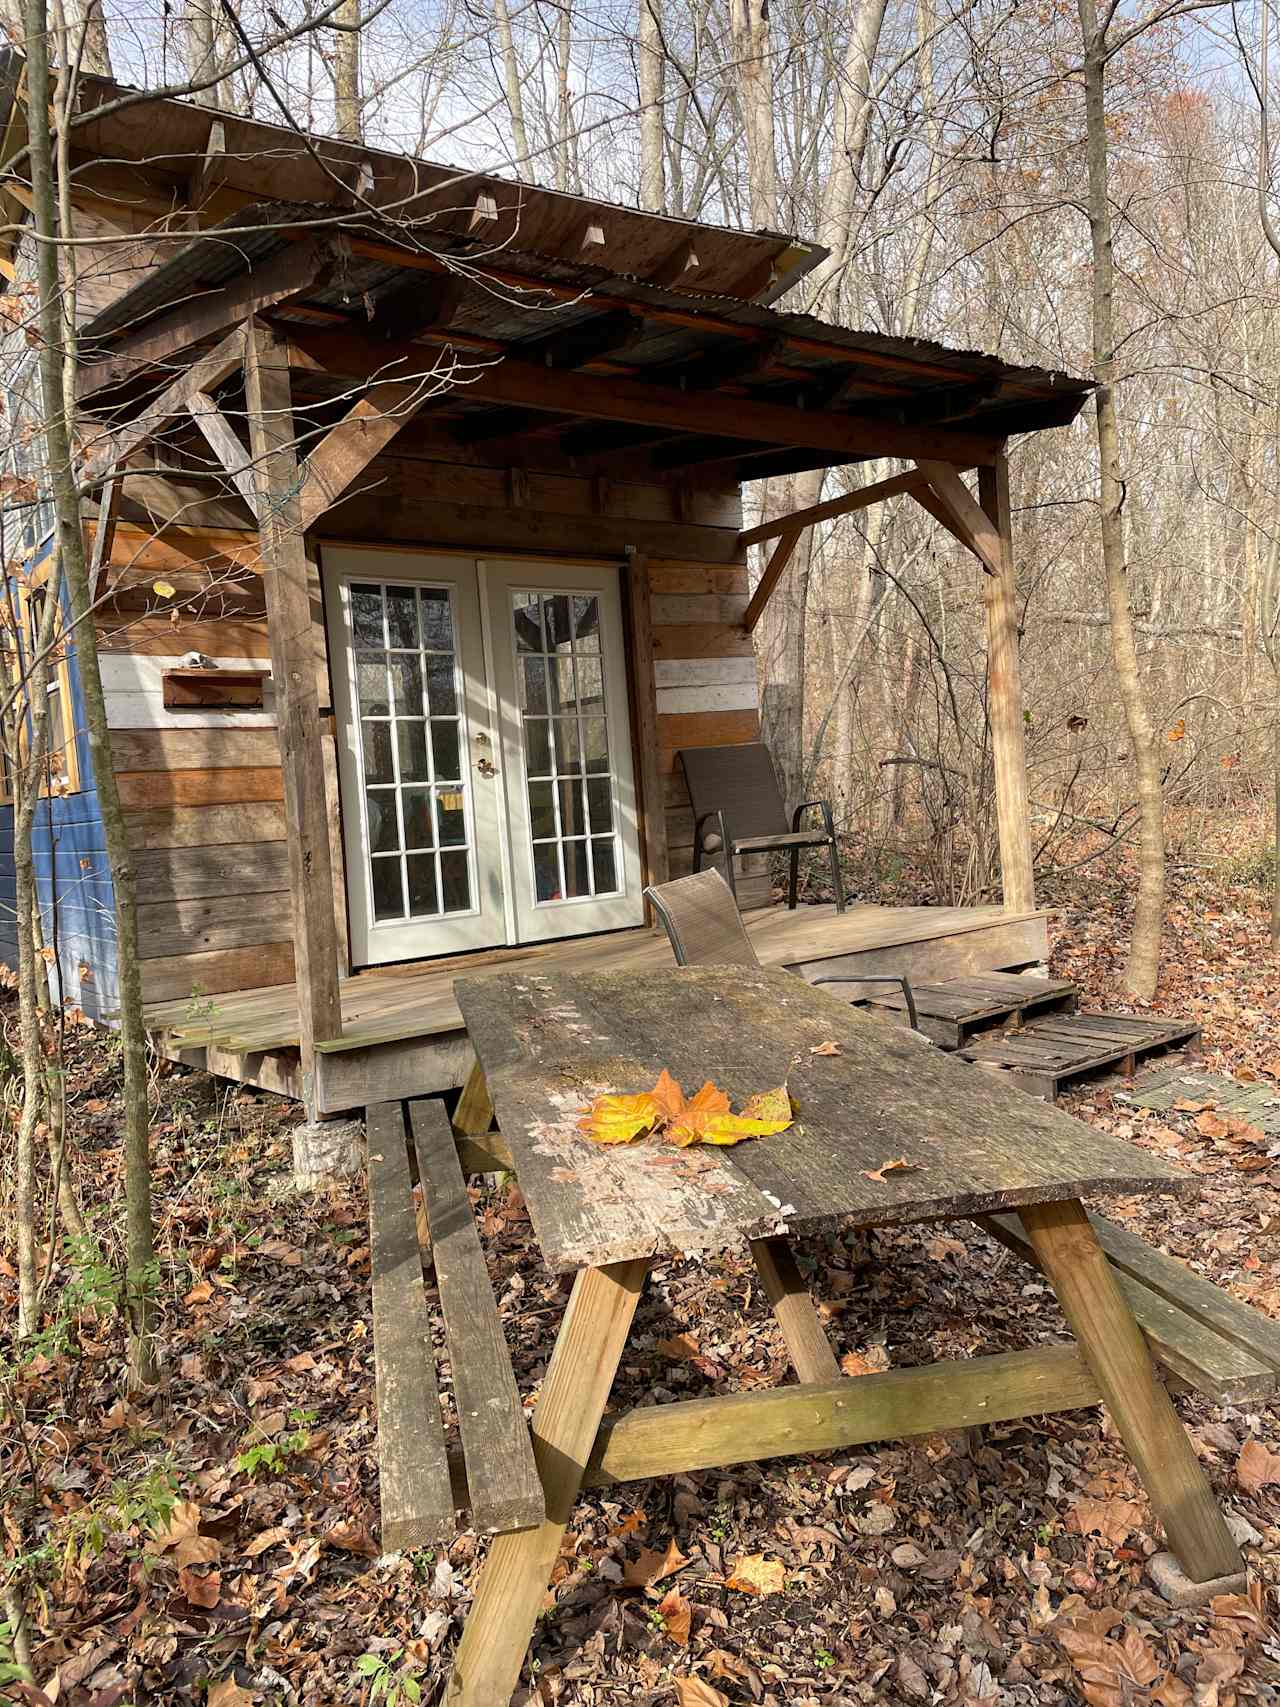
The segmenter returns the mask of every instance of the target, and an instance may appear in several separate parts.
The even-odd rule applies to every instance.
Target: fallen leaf
[[[175,596],[176,588],[166,580],[157,580],[153,585],[153,590],[159,597],[167,599]],[[212,1700],[212,1690],[209,1696]]]
[[[273,1546],[289,1541],[288,1531],[282,1527],[277,1526],[261,1532],[250,1540],[242,1550],[247,1557],[256,1557]]]
[[[253,1707],[255,1698],[253,1693],[237,1684],[233,1678],[227,1678],[210,1685],[206,1698],[207,1707]]]
[[[198,1607],[209,1609],[217,1605],[220,1598],[221,1574],[216,1570],[201,1574],[185,1567],[180,1569],[178,1577],[179,1585],[189,1604]]]
[[[1117,1499],[1110,1500],[1081,1497],[1068,1513],[1068,1524],[1082,1534],[1096,1534],[1114,1547],[1121,1545],[1134,1530],[1142,1527],[1145,1517],[1143,1509],[1137,1502]]]
[[[678,1707],[729,1707],[728,1698],[721,1692],[701,1679],[694,1677],[681,1677],[674,1680],[677,1695]]]
[[[172,1508],[168,1521],[164,1528],[154,1531],[146,1545],[149,1552],[162,1552],[175,1547],[182,1541],[198,1533],[201,1517],[200,1507],[193,1501],[177,1501]]]
[[[690,1603],[679,1592],[678,1588],[672,1587],[658,1604],[657,1610],[664,1620],[664,1633],[678,1645],[684,1647],[688,1645],[690,1634],[692,1609]]]
[[[595,1142],[604,1144],[627,1143],[654,1127],[661,1113],[651,1095],[641,1093],[633,1095],[603,1095],[593,1102],[587,1115],[578,1122],[578,1128]]]
[[[726,1582],[728,1588],[754,1595],[764,1595],[782,1592],[785,1585],[785,1569],[781,1561],[766,1559],[763,1554],[740,1556],[734,1564]]]
[[[379,1550],[370,1537],[366,1529],[356,1521],[340,1522],[329,1529],[325,1536],[326,1543],[337,1549],[371,1558],[378,1556]]]
[[[833,1056],[842,1054],[842,1047],[837,1041],[829,1040],[810,1047],[809,1054],[817,1056]]]
[[[174,1559],[179,1568],[196,1564],[207,1564],[217,1562],[221,1556],[221,1545],[215,1537],[194,1534],[181,1539],[174,1550]]]
[[[872,1170],[864,1170],[864,1177],[878,1181],[883,1182],[888,1174],[895,1173],[919,1171],[919,1165],[911,1162],[904,1157],[887,1160],[879,1168]]]
[[[1236,1466],[1237,1481],[1241,1488],[1250,1493],[1256,1493],[1263,1487],[1280,1482],[1280,1454],[1271,1453],[1258,1439],[1250,1438],[1241,1450]]]
[[[636,1559],[628,1562],[624,1570],[624,1581],[627,1586],[646,1588],[681,1569],[688,1561],[672,1539],[664,1552],[644,1548]]]
[[[641,1509],[636,1509],[626,1514],[617,1525],[611,1526],[608,1532],[611,1536],[620,1536],[625,1537],[635,1533],[641,1528],[647,1526],[647,1514]]]

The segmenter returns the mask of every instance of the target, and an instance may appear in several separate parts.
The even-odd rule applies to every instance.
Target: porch
[[[451,987],[458,976],[529,966],[572,972],[639,969],[670,964],[670,950],[663,934],[643,926],[585,937],[505,948],[366,971],[340,981],[341,1035],[316,1043],[315,1096],[318,1115],[333,1115],[377,1102],[446,1091],[462,1087],[474,1058]],[[994,907],[890,907],[851,905],[842,916],[830,904],[789,910],[779,906],[746,913],[747,928],[763,965],[784,967],[803,977],[835,972],[892,972],[923,981],[1033,965],[1047,957],[1047,913]],[[297,984],[288,984],[147,1004],[147,1021],[156,1049],[167,1058],[260,1088],[301,1098],[303,1089]]]

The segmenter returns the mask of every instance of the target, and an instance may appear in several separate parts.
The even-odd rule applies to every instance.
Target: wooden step
[[[960,1048],[961,1058],[982,1066],[1008,1071],[1021,1086],[1032,1094],[1054,1100],[1062,1086],[1114,1066],[1131,1076],[1137,1060],[1172,1049],[1197,1047],[1201,1029],[1195,1022],[1145,1018],[1124,1014],[1065,1013],[1036,1021],[1019,1029]]]
[[[1055,1012],[1070,1013],[1076,1008],[1077,990],[1072,982],[997,972],[987,972],[912,986],[921,1031],[945,1050],[958,1050],[974,1035],[1012,1021],[1020,1026],[1027,1016]],[[907,1006],[901,990],[870,988],[869,993],[853,998],[861,1004],[907,1023]]]

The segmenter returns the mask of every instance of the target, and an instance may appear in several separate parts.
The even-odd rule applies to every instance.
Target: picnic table
[[[1094,1195],[1193,1194],[1197,1183],[1153,1155],[1101,1133],[988,1074],[943,1055],[917,1034],[865,1015],[782,970],[702,966],[671,970],[574,975],[548,970],[458,979],[454,987],[478,1061],[454,1124],[483,1133],[496,1115],[548,1266],[576,1275],[532,1422],[534,1456],[546,1499],[544,1522],[494,1539],[457,1653],[447,1699],[464,1707],[492,1707],[510,1698],[583,1480],[594,1486],[1106,1404],[1184,1571],[1195,1583],[1236,1576],[1243,1562],[1081,1201]],[[970,1217],[1016,1209],[1036,1260],[1055,1291],[1075,1342],[844,1379],[790,1249],[791,1236],[843,1224],[868,1227]],[[644,1407],[605,1421],[604,1412],[650,1264],[673,1255],[707,1257],[749,1244],[797,1373],[798,1385]],[[749,1095],[786,1082],[797,1113],[789,1130],[732,1146],[676,1151],[653,1141],[601,1147],[577,1129],[586,1106],[600,1093],[647,1091],[665,1067],[689,1094],[710,1078],[740,1106]]]

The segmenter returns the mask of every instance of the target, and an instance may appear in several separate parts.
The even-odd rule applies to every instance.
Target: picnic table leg
[[[499,1535],[492,1542],[458,1648],[445,1699],[453,1707],[501,1707],[511,1696],[545,1596],[639,1299],[649,1261],[641,1259],[579,1272],[565,1313],[532,1422],[533,1449],[546,1500],[546,1517],[540,1527]]]
[[[1043,1271],[1053,1287],[1068,1322],[1181,1565],[1192,1582],[1202,1582],[1244,1571],[1243,1559],[1227,1527],[1186,1432],[1156,1374],[1149,1351],[1081,1202],[1067,1201],[1021,1209],[1021,1218]]]
[[[841,1370],[789,1245],[784,1238],[775,1236],[751,1241],[752,1256],[788,1348],[797,1376],[801,1383],[821,1383],[840,1379]]]
[[[454,1132],[466,1136],[483,1136],[489,1133],[493,1123],[494,1109],[488,1090],[486,1076],[477,1059],[473,1064],[454,1111],[452,1122]]]

